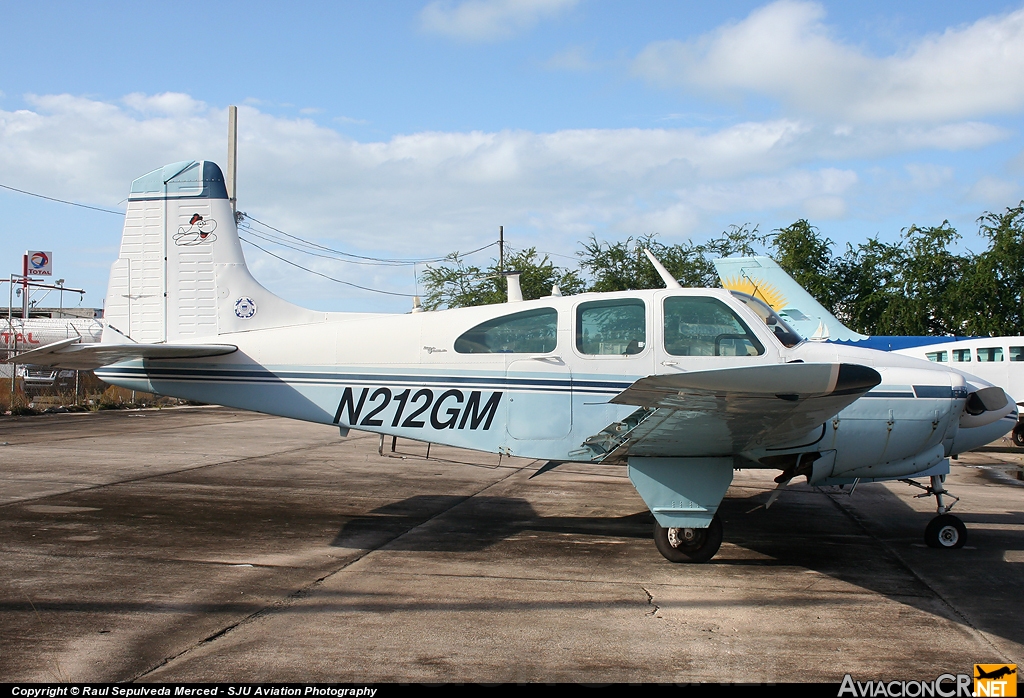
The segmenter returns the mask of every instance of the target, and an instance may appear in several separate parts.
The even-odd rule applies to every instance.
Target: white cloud
[[[1017,174],[1024,174],[1024,149],[1009,160],[1007,164],[1007,170],[1012,173]]]
[[[338,116],[333,119],[336,123],[359,125],[368,125],[370,122],[364,119],[359,119],[352,117],[341,115],[343,116]]]
[[[1015,206],[1024,196],[1024,189],[1016,182],[990,176],[986,176],[979,179],[970,189],[968,193],[969,198],[991,207],[998,209],[1005,207]]]
[[[817,197],[812,197],[803,202],[803,207],[807,218],[819,220],[824,219],[839,219],[845,216],[846,212],[846,202],[842,197],[834,196],[819,196]]]
[[[1007,15],[982,18],[973,24],[924,37],[896,55],[877,57],[837,39],[823,21],[826,12],[818,3],[781,0],[756,10],[740,22],[728,24],[693,41],[662,41],[649,44],[634,61],[634,71],[651,82],[670,87],[696,88],[714,93],[753,93],[775,98],[799,112],[855,122],[941,122],[995,114],[1018,113],[1024,106],[1024,9]]]
[[[553,17],[575,6],[579,0],[467,0],[457,3],[447,0],[436,0],[424,7],[420,14],[421,27],[426,31],[469,41],[488,41],[508,38],[530,28],[543,19]]]
[[[581,46],[571,46],[548,59],[544,64],[544,67],[550,70],[559,70],[573,72],[583,72],[593,70],[598,66],[591,60],[588,49]]]
[[[692,211],[724,211],[731,207],[765,209],[820,197],[841,196],[857,179],[850,171],[820,166],[822,158],[862,158],[924,148],[956,148],[988,144],[1006,135],[1000,129],[972,124],[886,130],[863,128],[831,131],[793,120],[741,123],[718,129],[579,129],[540,133],[520,131],[405,134],[384,141],[360,143],[306,119],[275,117],[243,104],[239,117],[239,197],[242,203],[311,232],[333,231],[353,244],[373,249],[383,238],[405,250],[436,246],[445,250],[473,243],[478,231],[505,222],[555,232],[620,226],[653,214],[663,220],[693,221],[691,214],[681,215],[680,202]],[[226,110],[212,108],[185,95],[130,95],[117,104],[66,95],[31,96],[32,110],[0,112],[0,181],[46,193],[109,205],[122,199],[131,179],[168,162],[201,157],[222,161],[225,153]]]
[[[856,172],[836,163],[910,151],[984,144],[1006,136],[1001,130],[969,124],[895,129],[856,127],[829,130],[791,119],[736,124],[716,129],[579,129],[540,133],[525,131],[411,133],[376,142],[358,142],[308,119],[277,117],[243,104],[239,109],[238,186],[240,209],[293,234],[328,241],[346,250],[419,257],[471,249],[491,241],[502,224],[515,246],[568,252],[592,232],[601,237],[657,232],[669,241],[718,233],[717,219],[756,223],[776,215],[804,215],[814,218],[840,218],[862,184]],[[61,198],[110,207],[125,198],[131,180],[169,162],[204,158],[223,163],[226,152],[226,109],[214,108],[183,95],[133,95],[112,103],[68,95],[31,96],[31,109],[0,112],[0,183]],[[411,272],[345,267],[317,260],[312,267],[367,285],[411,285]],[[293,270],[252,252],[270,283],[289,284]]]
[[[910,177],[910,182],[912,187],[919,190],[934,190],[953,181],[954,172],[952,167],[917,163],[909,163],[904,167]]]
[[[186,94],[168,92],[151,96],[140,93],[133,93],[123,97],[122,102],[134,110],[146,114],[156,114],[170,116],[188,116],[206,111],[206,105]],[[36,103],[47,108],[54,108],[53,104],[47,104],[46,101],[55,98],[37,98],[42,101]]]

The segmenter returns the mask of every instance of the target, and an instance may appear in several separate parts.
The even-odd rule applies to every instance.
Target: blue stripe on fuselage
[[[631,385],[633,381],[601,381],[563,378],[553,379],[519,378],[503,376],[485,377],[387,374],[359,374],[299,371],[273,371],[266,369],[215,369],[193,368],[139,367],[116,365],[95,370],[98,377],[184,382],[216,382],[257,384],[276,383],[333,385],[383,385],[406,384],[440,386],[454,385],[487,389],[518,389],[562,392],[570,389],[575,392],[601,394],[617,394]]]

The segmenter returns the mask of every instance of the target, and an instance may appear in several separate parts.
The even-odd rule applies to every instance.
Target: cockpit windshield
[[[781,319],[769,305],[751,295],[731,290],[732,295],[743,302],[757,314],[773,332],[778,340],[786,347],[792,347],[805,340]]]

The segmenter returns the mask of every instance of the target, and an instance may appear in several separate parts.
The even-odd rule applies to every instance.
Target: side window
[[[664,302],[664,339],[666,353],[676,356],[756,356],[764,353],[764,347],[743,322],[730,308],[717,299],[704,297],[667,297]]]
[[[508,315],[479,324],[461,335],[454,343],[455,352],[463,354],[484,353],[547,353],[555,350],[557,340],[557,311],[552,308],[542,308]]]
[[[952,352],[952,360],[955,362],[971,362],[971,353],[970,349],[953,349]]]
[[[632,355],[641,353],[646,345],[646,310],[644,302],[639,299],[619,299],[615,300],[582,303],[577,310],[576,337],[576,347],[582,354],[595,355]]]
[[[977,358],[979,362],[999,362],[1003,361],[1003,350],[999,346],[994,348],[979,348],[977,351]]]
[[[1024,347],[1009,347],[1009,361],[1024,361]]]
[[[933,352],[926,353],[926,357],[931,361],[936,362],[947,362],[947,351],[937,351]]]

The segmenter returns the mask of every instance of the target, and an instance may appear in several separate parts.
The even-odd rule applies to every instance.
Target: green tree
[[[963,333],[965,306],[963,295],[964,279],[974,264],[973,256],[957,254],[949,248],[960,239],[959,233],[945,220],[940,226],[922,227],[913,225],[902,232],[898,243],[884,243],[873,237],[855,248],[851,245],[844,256],[842,281],[849,291],[844,306],[854,330],[870,334],[895,335],[946,335]]]
[[[686,287],[716,287],[720,285],[713,263],[715,258],[738,254],[751,255],[756,254],[753,245],[764,242],[754,226],[730,226],[720,237],[701,244],[695,244],[691,241],[669,245],[659,242],[656,233],[616,242],[598,241],[593,235],[580,252],[581,266],[593,278],[589,289],[594,292],[662,288],[664,282],[643,251],[649,249],[673,277]]]
[[[809,224],[806,219],[801,219],[786,227],[775,230],[769,237],[774,259],[785,270],[816,300],[838,317],[844,312],[845,290],[845,265],[833,253],[834,242],[821,234],[818,228]]]
[[[963,333],[998,336],[1023,334],[1024,330],[1024,200],[1017,207],[1008,207],[1005,212],[999,214],[987,212],[978,219],[981,234],[989,239],[989,248],[976,256],[961,288],[961,299],[965,307]]]
[[[581,293],[586,287],[577,271],[556,266],[547,255],[539,256],[535,248],[531,248],[511,252],[505,259],[504,269],[499,268],[498,260],[492,259],[490,265],[485,268],[469,264],[456,253],[450,254],[442,265],[428,266],[419,279],[425,285],[424,307],[429,310],[472,306],[505,302],[507,298],[507,283],[502,271],[518,271],[524,299],[529,300],[549,295],[556,282],[565,294]]]

